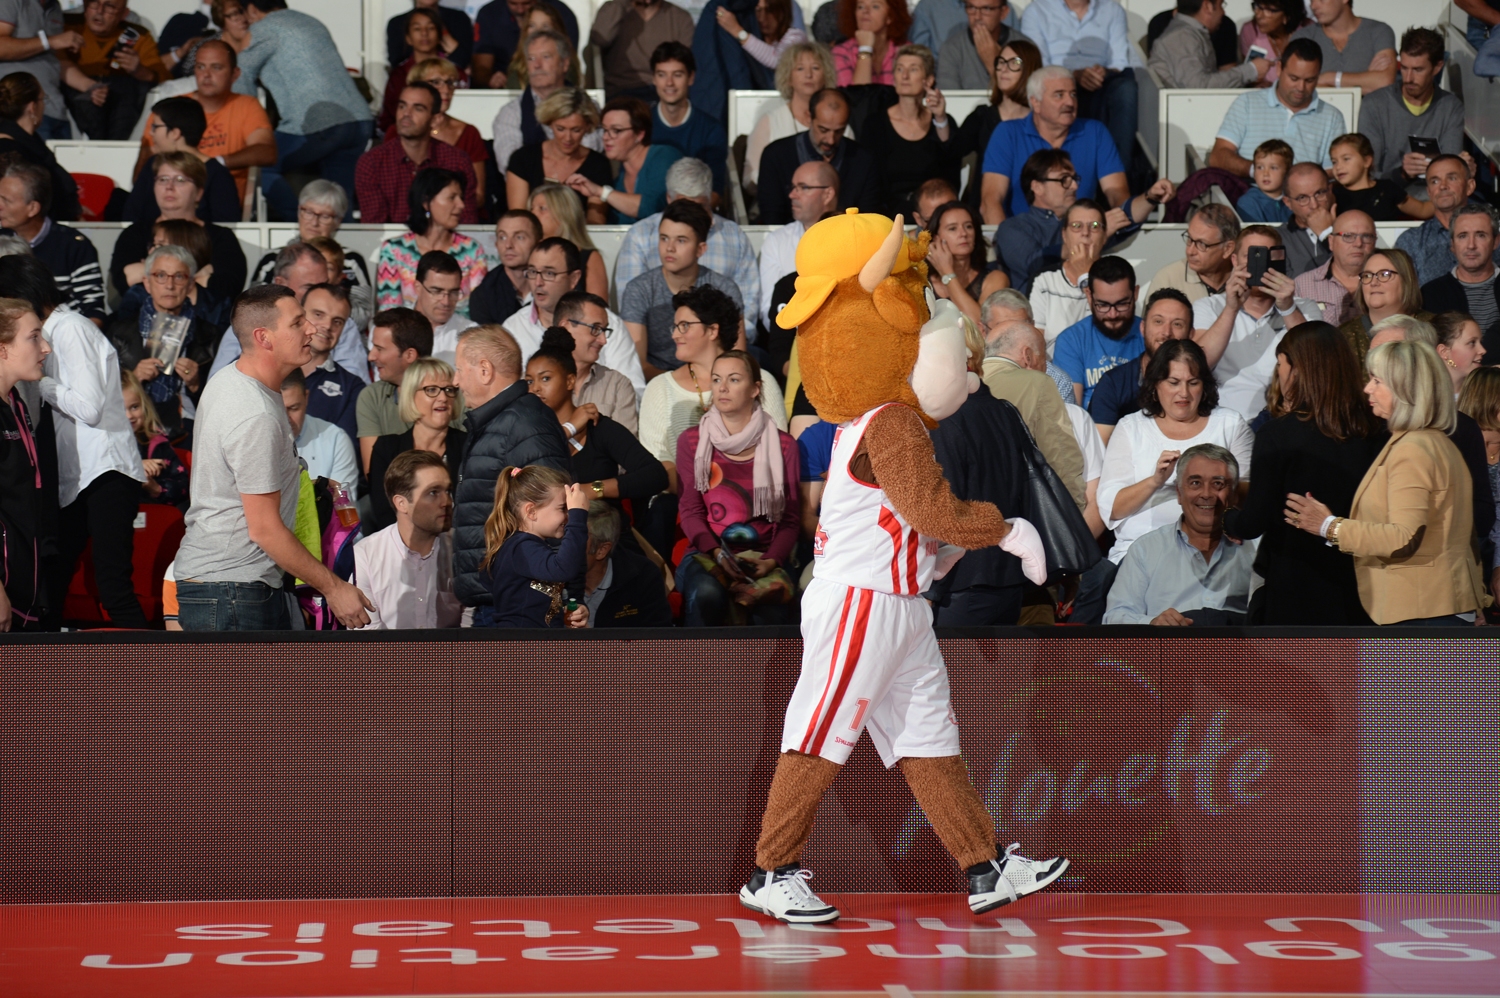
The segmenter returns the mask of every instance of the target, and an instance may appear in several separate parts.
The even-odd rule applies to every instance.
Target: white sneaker
[[[1060,877],[1070,867],[1069,859],[1059,857],[1043,861],[1032,860],[1019,854],[1019,843],[1013,843],[1005,850],[1005,855],[969,871],[970,888],[969,905],[973,913],[980,914],[1013,902],[1020,898],[1044,889]]]
[[[788,923],[821,923],[832,922],[840,917],[839,911],[819,898],[807,885],[813,873],[793,863],[769,872],[757,868],[750,881],[739,892],[740,902],[747,908]]]

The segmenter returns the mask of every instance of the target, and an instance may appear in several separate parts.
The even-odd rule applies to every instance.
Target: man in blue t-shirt
[[[1121,418],[1141,409],[1140,395],[1146,369],[1155,352],[1170,339],[1187,339],[1192,334],[1192,304],[1185,293],[1175,288],[1163,287],[1153,292],[1147,301],[1141,323],[1144,351],[1137,360],[1121,364],[1105,373],[1094,385],[1088,410],[1105,444]]]
[[[1105,255],[1090,267],[1085,293],[1091,309],[1091,316],[1065,329],[1053,344],[1054,362],[1072,378],[1075,400],[1086,408],[1091,400],[1094,387],[1106,372],[1139,356],[1145,351],[1140,322],[1135,314],[1136,278],[1132,266],[1121,257]]]
[[[1110,208],[1120,207],[1130,197],[1124,165],[1108,130],[1101,122],[1078,117],[1077,85],[1071,73],[1060,67],[1046,67],[1033,73],[1026,86],[1032,113],[1022,118],[998,124],[984,153],[981,192],[981,211],[986,225],[996,225],[1008,216],[1026,212],[1029,206],[1020,182],[1022,169],[1031,154],[1046,148],[1060,148],[1068,153],[1078,176],[1077,198],[1107,201]]]

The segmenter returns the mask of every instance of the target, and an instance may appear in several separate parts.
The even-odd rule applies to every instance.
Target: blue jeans
[[[316,168],[322,177],[339,184],[346,191],[351,208],[344,221],[352,220],[352,212],[357,203],[355,192],[355,170],[357,162],[368,146],[373,132],[373,121],[348,122],[305,135],[276,131],[274,135],[279,157],[274,165],[261,168],[261,185],[267,200],[271,221],[290,222],[297,220],[297,198],[283,174],[307,167]]]
[[[185,631],[231,631],[290,630],[292,625],[286,591],[279,587],[273,588],[263,583],[209,582],[178,582],[179,622]]]
[[[1477,77],[1492,78],[1500,76],[1500,31],[1493,31],[1478,49],[1473,66],[1473,71]]]
[[[1023,604],[1024,586],[976,586],[951,593],[948,605],[935,608],[935,626],[950,627],[1014,626],[1018,624]]]
[[[732,623],[731,613],[732,595],[729,590],[697,562],[692,551],[687,551],[677,568],[675,576],[677,590],[683,595],[683,627],[717,627]],[[781,625],[794,623],[796,618],[796,603],[786,604],[768,604],[745,608],[750,625]]]
[[[1466,32],[1466,38],[1476,51],[1482,47],[1492,31],[1490,26],[1470,15],[1467,19]]]
[[[1135,143],[1139,112],[1138,101],[1138,85],[1133,71],[1128,69],[1123,71],[1107,71],[1105,81],[1098,90],[1090,91],[1078,87],[1078,116],[1100,121],[1106,126],[1117,148],[1125,171],[1128,177]]]
[[[44,117],[37,126],[36,137],[44,141],[51,140],[70,140],[72,136],[70,122],[65,118]]]

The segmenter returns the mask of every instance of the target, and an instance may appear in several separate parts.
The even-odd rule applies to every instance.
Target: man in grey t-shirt
[[[357,588],[339,579],[304,547],[292,531],[297,509],[301,467],[279,389],[286,376],[310,359],[310,335],[303,310],[289,287],[266,285],[250,289],[236,299],[231,324],[243,350],[239,359],[210,380],[199,402],[195,430],[192,499],[176,561],[180,623],[185,630],[270,630],[291,628],[289,597],[282,585],[282,573],[292,574],[320,592],[339,621],[351,629],[368,623],[369,600]]]
[[[1356,17],[1352,10],[1352,0],[1311,0],[1308,6],[1313,22],[1295,31],[1291,38],[1307,38],[1318,44],[1323,54],[1322,70],[1317,84],[1321,87],[1359,87],[1365,96],[1392,84],[1396,78],[1397,64],[1395,35],[1389,25],[1373,19]]]
[[[77,52],[83,40],[77,32],[64,30],[62,8],[57,0],[0,0],[0,78],[18,72],[31,73],[40,84],[46,99],[45,115],[35,134],[42,139],[65,139],[71,136],[66,106],[58,83],[64,74],[64,65],[53,52],[62,51],[66,56]],[[66,65],[69,85],[80,90],[91,90],[97,85],[70,62]]]
[[[723,292],[732,299],[743,315],[744,303],[740,290],[733,280],[698,264],[705,251],[712,220],[707,210],[695,201],[679,199],[668,204],[662,213],[659,225],[658,247],[661,266],[644,272],[630,281],[620,296],[620,314],[633,341],[639,346],[644,344],[643,369],[648,380],[656,374],[679,367],[672,335],[674,317],[673,294],[706,284]],[[745,328],[741,318],[740,334]]]

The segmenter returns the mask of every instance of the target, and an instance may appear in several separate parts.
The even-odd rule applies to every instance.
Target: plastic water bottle
[[[360,516],[358,510],[346,486],[340,483],[330,482],[329,486],[333,499],[334,511],[341,525],[345,527],[354,527],[360,524]]]

